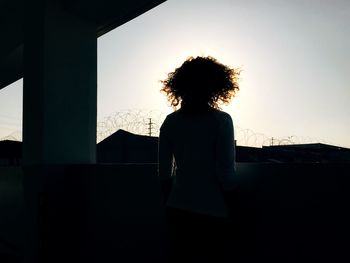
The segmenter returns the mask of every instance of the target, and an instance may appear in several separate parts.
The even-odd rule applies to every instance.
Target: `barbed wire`
[[[135,134],[144,135],[159,136],[159,129],[167,114],[159,110],[124,110],[115,112],[97,122],[97,143],[111,135],[118,130],[122,129]],[[263,133],[254,131],[254,130],[247,128],[243,128],[239,126],[235,125],[235,139],[240,146],[257,147],[276,145],[306,144],[311,143],[319,143],[332,144],[331,142],[321,139],[313,137],[296,135],[281,137],[277,137],[269,136]],[[0,138],[0,141],[5,140],[9,140],[22,141],[22,135],[21,131],[15,131],[4,137]]]
[[[15,131],[11,133],[6,136],[0,138],[0,141],[8,140],[15,141],[22,141],[22,132],[20,131]]]
[[[160,127],[166,116],[166,114],[158,110],[126,110],[112,113],[111,115],[106,117],[102,120],[97,122],[97,142],[101,141],[115,132],[119,129],[121,129],[137,134],[144,135],[159,136],[159,131]]]
[[[159,136],[159,129],[166,116],[165,113],[158,110],[151,110],[147,111],[143,110],[127,110],[125,111],[118,111],[98,122],[97,129],[97,142],[101,141],[119,129],[122,129],[137,134],[144,135],[148,135],[149,129],[148,122],[151,118],[153,124],[152,128],[152,136]],[[236,125],[235,128],[235,138],[237,142],[237,145],[253,147],[258,147],[276,145],[304,144],[313,143],[318,143],[333,144],[328,141],[313,137],[295,135],[283,137],[273,137],[260,132],[256,132],[251,129],[243,128]]]

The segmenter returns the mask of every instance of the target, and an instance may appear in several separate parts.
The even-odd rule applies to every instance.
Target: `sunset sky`
[[[209,55],[230,66],[242,68],[241,89],[237,96],[229,106],[222,107],[233,117],[235,126],[276,138],[305,138],[309,137],[332,144],[350,148],[350,73],[350,2],[345,0],[328,1],[324,0],[268,0],[262,1],[210,0],[169,0],[148,12],[125,24],[98,39],[98,119],[100,120],[114,112],[131,109],[140,110],[158,110],[168,114],[172,111],[163,95],[159,91],[162,85],[159,81],[163,79],[189,56]],[[0,138],[16,131],[21,131],[22,101],[22,80],[0,90]]]

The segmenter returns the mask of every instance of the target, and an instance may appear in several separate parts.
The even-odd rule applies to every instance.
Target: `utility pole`
[[[152,136],[152,131],[154,122],[153,124],[152,119],[153,118],[147,118],[149,119],[148,126],[148,136]]]
[[[271,141],[271,146],[275,145],[274,144],[274,138],[272,136]]]

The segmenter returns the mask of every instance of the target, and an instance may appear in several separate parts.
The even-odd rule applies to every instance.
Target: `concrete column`
[[[96,163],[96,123],[97,101],[97,48],[96,27],[94,22],[75,15],[66,10],[64,4],[68,1],[48,0],[38,0],[34,1],[25,1],[24,64],[23,111],[23,164],[59,164]]]

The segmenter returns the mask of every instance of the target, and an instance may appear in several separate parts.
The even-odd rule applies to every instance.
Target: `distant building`
[[[269,160],[278,160],[283,162],[296,163],[305,163],[309,162],[316,163],[331,163],[350,162],[350,149],[336,146],[319,143],[312,144],[299,144],[285,145],[265,146],[262,148],[265,157]]]
[[[350,162],[350,149],[324,144],[316,143],[318,144],[301,144],[287,145],[265,146],[261,148],[241,146],[236,146],[236,162],[258,162],[281,163],[329,163]],[[158,142],[158,138],[133,134],[122,130],[119,130],[97,145],[97,156],[98,162],[103,163],[123,162],[128,163],[157,163]]]
[[[317,143],[315,144],[302,144],[286,145],[264,146],[261,148],[241,146],[236,146],[236,161],[247,163],[342,163],[350,163],[350,149],[326,144]],[[123,130],[119,130],[97,144],[97,163],[157,163],[158,159],[158,137],[154,137],[134,134]],[[22,156],[22,143],[17,141],[7,141],[0,141],[0,166],[17,166],[21,164]]]
[[[266,161],[265,159],[261,148],[254,147],[240,146],[236,146],[236,162],[262,162]]]
[[[98,143],[97,148],[97,162],[100,163],[157,163],[158,142],[158,138],[149,136],[137,135],[123,130],[119,130],[114,133],[102,141]]]
[[[17,141],[5,140],[4,141],[0,141],[0,166],[17,166],[21,165],[22,159],[22,142]]]

